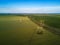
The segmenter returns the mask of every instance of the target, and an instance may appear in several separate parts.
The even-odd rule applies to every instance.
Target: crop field
[[[51,26],[55,28],[60,28],[60,16],[56,16],[52,15],[54,16],[31,16],[31,18],[32,18],[38,22],[41,22],[39,21],[44,20],[44,22],[43,23],[47,25]]]
[[[55,15],[51,16],[42,16],[38,15],[40,16],[35,15],[31,15],[27,16],[29,15],[23,16],[17,16],[15,15],[11,16],[13,15],[9,16],[8,15],[6,16],[0,16],[0,45],[60,45],[60,35],[55,35],[57,34],[50,32],[52,31],[48,31],[50,30],[45,28],[44,27],[37,24],[36,22],[40,23],[41,21],[42,23],[54,28],[60,29],[60,16],[53,16]],[[39,34],[36,32],[41,31],[42,31],[42,34]],[[58,31],[60,31],[59,29]]]

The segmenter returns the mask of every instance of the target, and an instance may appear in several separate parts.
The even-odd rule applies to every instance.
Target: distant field
[[[43,23],[52,27],[56,28],[60,28],[60,16],[58,15],[49,15],[47,16],[31,16],[32,19],[38,21],[36,22],[40,22],[40,20],[44,20],[44,22]]]
[[[44,23],[50,26],[50,24],[53,24],[52,21],[53,20],[52,17],[50,18],[48,17],[48,19],[46,18],[46,20],[43,17],[40,17],[40,16],[32,16],[32,18],[31,19],[28,16],[0,16],[0,45],[60,45],[60,36],[59,35],[56,35],[50,32],[50,31],[47,31],[46,29],[43,28],[44,28],[37,25],[36,23],[35,23],[31,20],[33,18],[34,19],[37,20],[38,23],[40,19],[42,20],[48,21]],[[54,20],[56,25],[59,25],[60,23],[58,22],[57,21],[59,21],[60,18],[58,16],[56,17],[57,19],[56,19],[57,21],[55,21],[55,17],[54,17]],[[43,31],[43,34],[41,34],[41,35],[37,34],[37,31],[38,31],[38,27],[40,28],[40,31]],[[34,35],[32,36],[33,32],[35,31]],[[56,22],[59,23],[59,24],[56,24]],[[59,27],[57,27],[58,29]],[[49,22],[47,23],[47,22]],[[58,18],[57,18],[58,17]],[[50,20],[50,21],[49,20]],[[51,22],[50,21],[51,21]],[[52,26],[53,27],[53,26]],[[56,26],[55,26],[56,27]],[[32,38],[32,39],[31,39]]]

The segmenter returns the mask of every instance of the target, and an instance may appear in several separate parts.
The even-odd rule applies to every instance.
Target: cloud
[[[9,7],[11,8],[0,8],[0,13],[60,13],[60,7],[46,7],[34,8],[23,8],[15,7],[17,8],[13,7],[15,8]]]

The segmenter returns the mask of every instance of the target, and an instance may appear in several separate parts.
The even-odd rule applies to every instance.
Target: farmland
[[[30,16],[33,18],[38,22],[41,20],[45,20],[44,21],[45,24],[56,28],[60,28],[60,16]]]
[[[0,45],[60,45],[60,35],[57,35],[49,31],[48,30],[48,29],[43,28],[43,27],[38,25],[36,22],[41,22],[39,21],[43,20],[43,23],[51,27],[58,28],[59,30],[60,26],[60,17],[58,16],[53,16],[55,15],[51,16],[46,16],[42,15],[44,16],[38,15],[31,15],[27,16],[29,15],[23,16],[22,16],[17,15],[19,16],[15,15],[11,16],[13,15],[9,16],[8,15],[6,16],[0,16]],[[41,34],[37,34],[37,31],[43,31],[43,33]]]

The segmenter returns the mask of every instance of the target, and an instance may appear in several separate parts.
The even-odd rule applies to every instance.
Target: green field
[[[44,20],[44,22],[47,25],[54,27],[54,28],[60,28],[60,25],[59,25],[60,23],[59,23],[60,21],[59,20],[60,20],[60,17],[59,16],[49,16],[47,17],[47,16],[43,16],[41,17],[41,16],[33,16],[33,15],[32,16],[0,16],[0,45],[60,45],[60,35],[57,35],[49,31],[47,29],[45,29],[43,27],[40,27],[38,24],[35,23],[32,19],[36,20],[38,23],[40,20]],[[43,34],[37,34],[38,29],[39,31],[43,31]],[[31,17],[29,18],[29,17]],[[52,23],[52,22],[54,22]],[[57,24],[55,25],[55,24]],[[34,31],[36,31],[34,32]],[[45,17],[45,18],[44,18]],[[54,18],[53,17],[54,17]],[[48,19],[47,18],[48,18]],[[53,18],[53,19],[52,18]],[[59,22],[58,22],[59,21]],[[53,25],[52,24],[53,24]],[[34,34],[33,33],[34,33]],[[33,35],[32,34],[33,34]]]
[[[53,15],[48,16],[50,15],[46,16],[32,16],[30,17],[38,22],[40,22],[40,20],[44,20],[44,24],[48,25],[55,28],[60,28],[60,16],[59,15],[55,16],[57,15],[53,16],[55,15],[51,16]]]

